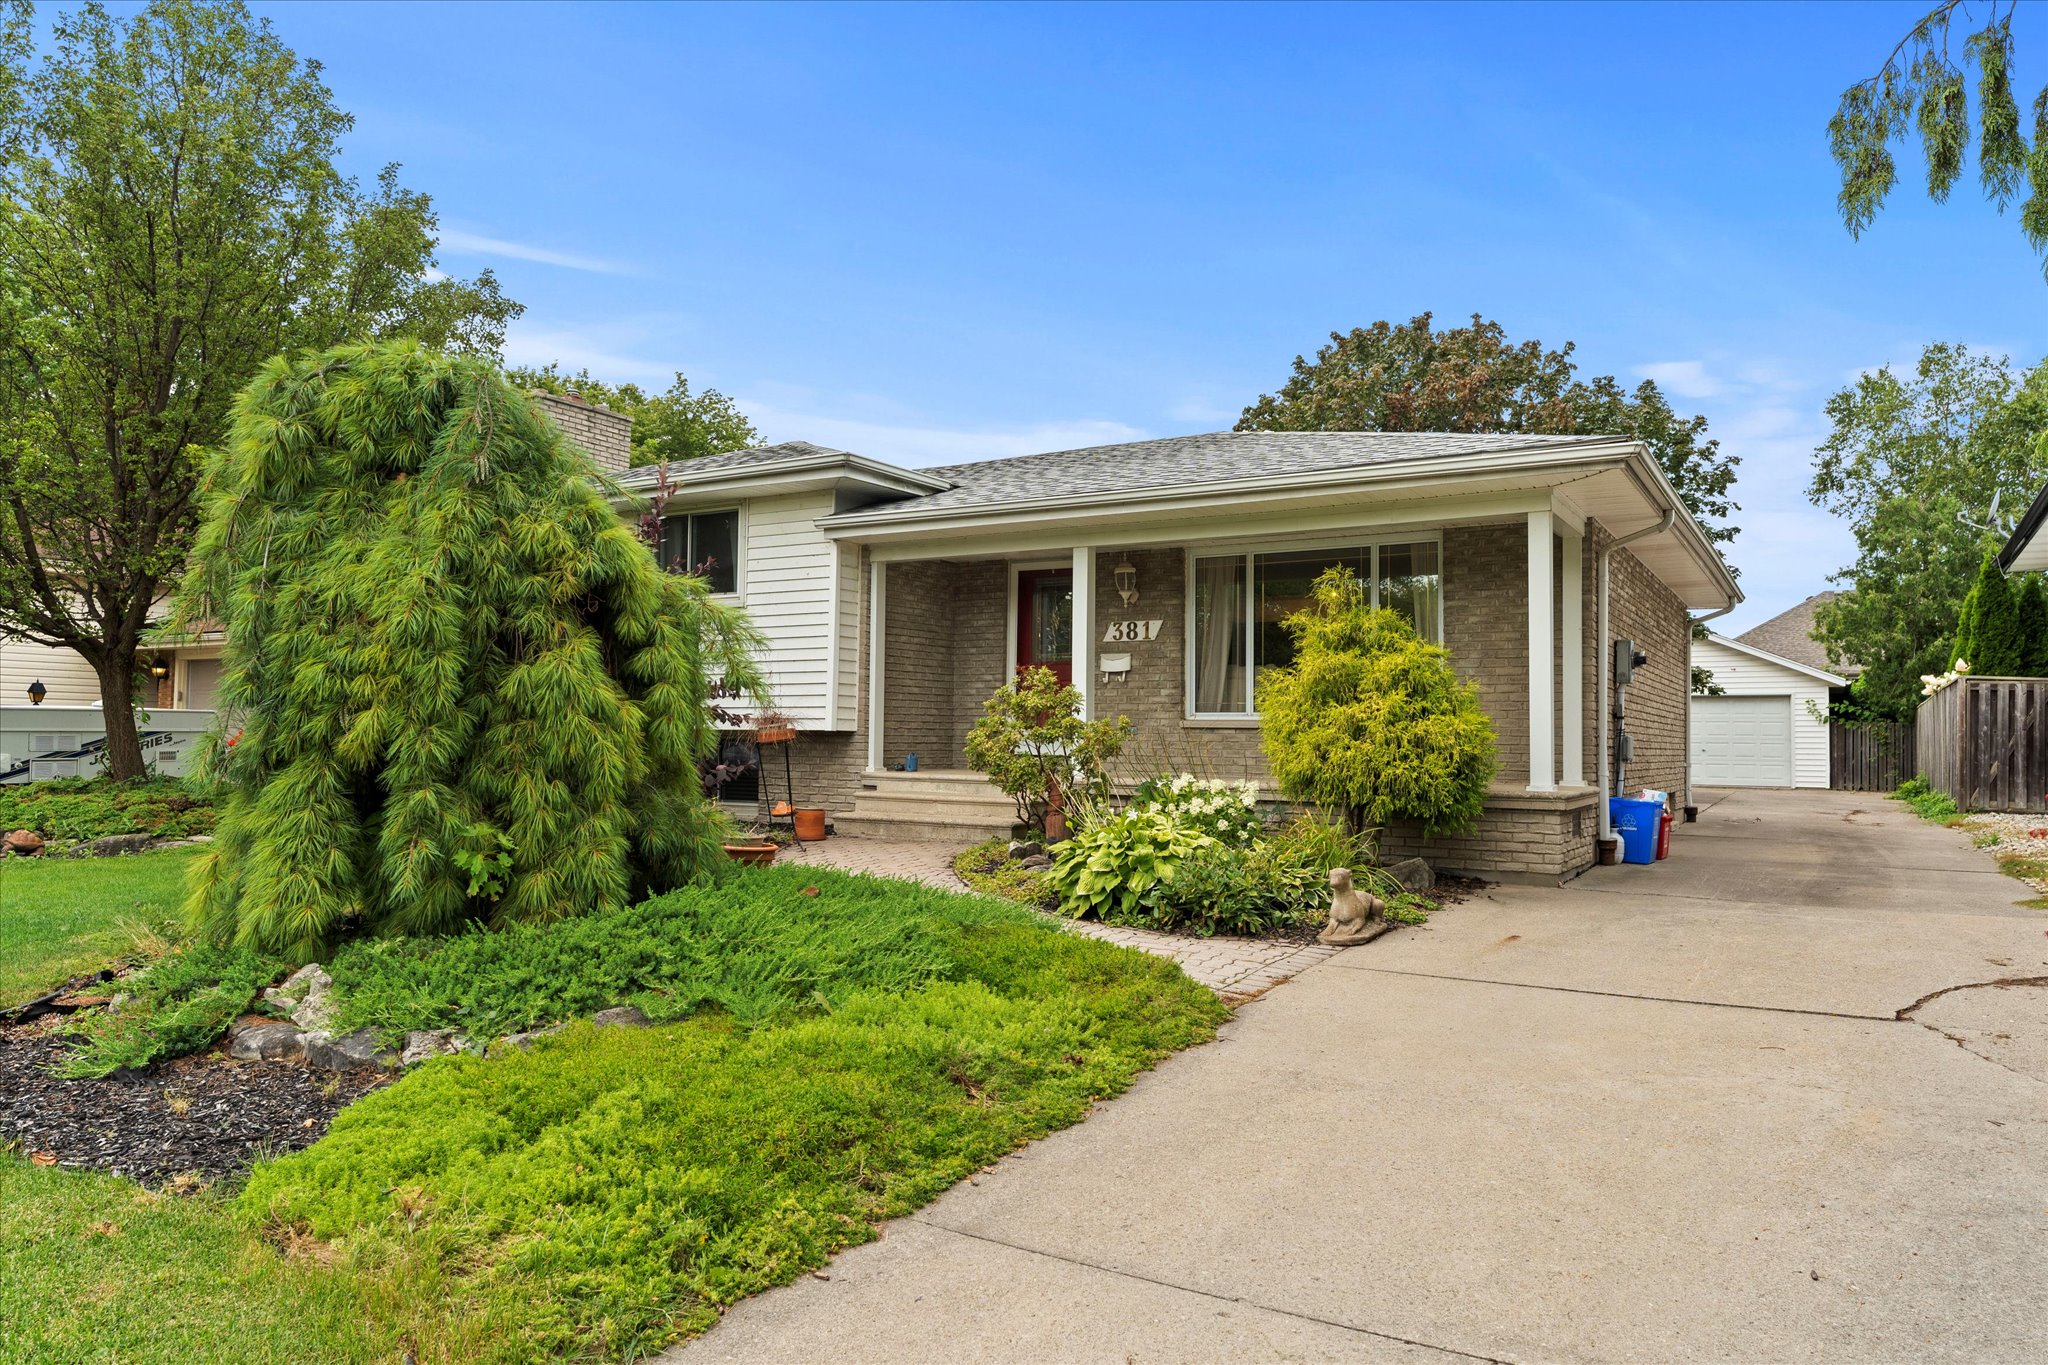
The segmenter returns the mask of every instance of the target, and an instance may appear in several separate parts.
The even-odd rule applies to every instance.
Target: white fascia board
[[[1845,687],[1850,684],[1848,679],[1823,670],[1811,667],[1733,638],[1709,630],[1707,640],[1714,644],[1820,681],[1832,687]]]
[[[1057,525],[1053,528],[1023,529],[998,525],[976,534],[886,540],[868,545],[871,556],[883,563],[930,559],[1011,557],[1066,551],[1077,546],[1137,548],[1147,546],[1241,547],[1280,539],[1354,532],[1380,533],[1408,530],[1427,535],[1449,525],[1518,519],[1551,506],[1550,491],[1546,488],[1507,493],[1472,494],[1331,507],[1326,500],[1314,506],[1265,516],[1219,515],[1212,507],[1169,513],[1150,509],[1143,524],[1107,519]],[[858,539],[853,535],[833,535],[830,518],[818,522],[836,540]]]
[[[1639,476],[1647,476],[1655,491],[1652,496],[1658,503],[1660,515],[1662,507],[1668,506],[1676,510],[1672,531],[1704,569],[1718,581],[1727,595],[1727,606],[1731,608],[1745,599],[1725,561],[1690,513],[1662,468],[1644,445],[1637,443],[1633,447],[1635,468]]]
[[[1434,484],[1462,477],[1497,477],[1513,473],[1554,473],[1564,478],[1577,477],[1595,466],[1619,463],[1641,449],[1634,442],[1566,447],[1568,454],[1542,447],[1400,461],[1281,476],[1262,475],[1191,485],[1084,493],[1068,490],[1036,498],[983,505],[908,512],[883,508],[842,514],[820,522],[829,534],[866,533],[859,538],[875,540],[1014,523],[1037,524],[1051,519],[1074,520],[1104,513],[1153,515],[1179,510],[1197,511],[1223,504],[1234,510],[1250,501]]]

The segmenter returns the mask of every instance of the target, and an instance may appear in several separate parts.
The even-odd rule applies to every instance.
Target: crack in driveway
[[[1957,984],[1942,988],[1924,995],[1909,1005],[1898,1010],[1894,1017],[1900,1020],[1911,1020],[1915,1012],[1935,1000],[1955,992],[1991,988],[2026,987],[2039,987],[2048,986],[2048,976],[1998,978],[1990,981]]]

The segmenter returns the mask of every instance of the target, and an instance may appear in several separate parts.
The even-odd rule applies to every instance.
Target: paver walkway
[[[1071,931],[1174,959],[1190,977],[1234,1002],[1254,997],[1340,951],[1317,943],[1278,943],[1266,940],[1217,936],[1207,938],[1063,919],[1058,922]],[[960,846],[948,843],[891,840],[836,835],[824,842],[786,848],[778,860],[848,871],[907,878],[952,891],[969,890],[951,868]]]
[[[1824,792],[1704,793],[1701,823],[1676,829],[1668,862],[1598,869],[1568,887],[1492,887],[1414,928],[1338,954],[1239,1011],[1218,1042],[1170,1058],[1084,1122],[1030,1145],[790,1286],[747,1300],[678,1357],[681,1365],[793,1362],[1463,1361],[1964,1363],[2048,1361],[2048,984],[2048,915],[2015,903],[2031,890],[1995,872],[1964,834],[1928,825],[1880,797]]]

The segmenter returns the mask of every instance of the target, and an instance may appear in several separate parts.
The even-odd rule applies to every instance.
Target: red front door
[[[1052,670],[1063,686],[1072,683],[1072,569],[1020,570],[1017,582],[1017,662],[1019,671],[1032,667],[1044,667]]]

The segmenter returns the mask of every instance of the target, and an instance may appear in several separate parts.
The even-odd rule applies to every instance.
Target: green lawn
[[[321,1143],[255,1170],[242,1190],[186,1202],[150,1199],[119,1182],[0,1163],[0,1314],[22,1342],[0,1341],[0,1357],[177,1362],[218,1359],[378,1360],[403,1343],[422,1361],[633,1359],[714,1323],[720,1306],[798,1276],[1022,1143],[1077,1120],[1169,1052],[1210,1037],[1225,1009],[1168,962],[1054,929],[1023,909],[901,882],[766,868],[712,889],[673,893],[610,925],[584,922],[362,952],[336,980],[361,992],[353,1008],[386,1024],[401,1016],[517,1018],[564,1002],[632,998],[672,1022],[641,1029],[575,1026],[520,1053],[434,1060],[344,1111]],[[161,1314],[179,1326],[159,1336],[148,1327]]]
[[[98,969],[134,947],[137,930],[155,933],[175,922],[182,899],[184,871],[195,849],[176,850],[105,859],[7,858],[0,862],[0,1007],[15,1004],[51,989],[72,975]]]

